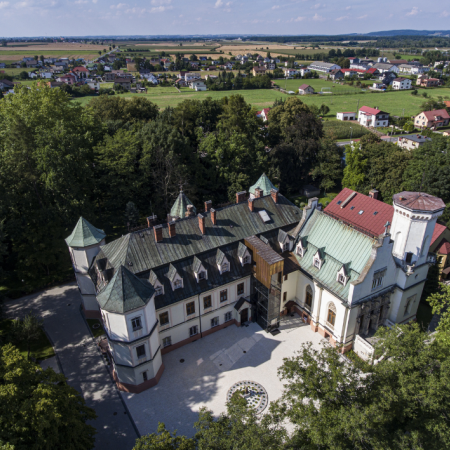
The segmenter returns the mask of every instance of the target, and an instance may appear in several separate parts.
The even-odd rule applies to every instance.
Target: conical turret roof
[[[187,197],[182,190],[180,193],[171,209],[170,213],[171,217],[175,217],[184,218],[187,210],[187,206],[192,204],[192,203]],[[197,208],[193,207],[193,211],[196,215],[196,209]]]
[[[81,216],[70,236],[65,239],[66,242],[69,247],[80,247],[82,248],[97,244],[103,240],[106,236],[103,230],[101,230],[95,227],[82,217]]]
[[[271,190],[272,189],[276,189],[269,179],[266,175],[267,174],[263,173],[255,184],[250,187],[249,190],[250,194],[251,194],[255,195],[255,191],[258,187],[263,190],[263,195],[269,195]]]
[[[97,295],[97,301],[102,309],[109,312],[122,314],[135,309],[146,305],[155,292],[154,288],[148,283],[138,277],[131,272],[124,266],[120,266],[104,290]]]

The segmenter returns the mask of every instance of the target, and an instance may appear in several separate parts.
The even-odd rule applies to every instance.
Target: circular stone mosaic
[[[260,414],[267,407],[268,403],[268,396],[267,392],[264,387],[260,384],[252,381],[242,381],[236,383],[228,390],[227,397],[227,401],[230,401],[232,396],[235,392],[239,391],[240,395],[247,401],[247,404],[255,409],[257,414]]]

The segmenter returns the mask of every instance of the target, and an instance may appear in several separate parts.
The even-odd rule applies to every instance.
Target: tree
[[[158,426],[157,433],[148,434],[137,439],[133,450],[196,450],[196,444],[195,439],[177,435],[176,431],[172,432],[168,431],[163,423],[159,423]]]
[[[358,190],[362,186],[366,179],[366,173],[367,161],[364,157],[360,145],[356,144],[349,144],[345,146],[346,166],[343,171],[344,176],[342,182],[342,186],[354,190]]]
[[[61,374],[57,374],[50,368],[44,370],[37,364],[33,363],[20,355],[19,351],[10,344],[0,347],[0,412],[0,442],[7,442],[17,450],[41,450],[61,448],[72,450],[83,450],[93,448],[95,431],[93,426],[86,424],[87,420],[92,420],[97,417],[93,409],[87,407],[81,394],[67,384],[65,377]]]
[[[17,320],[13,321],[13,326],[12,330],[13,336],[14,341],[21,342],[25,341],[27,344],[27,357],[29,360],[30,354],[30,348],[31,342],[39,339],[42,333],[43,321],[36,316],[32,313],[28,313],[22,320]]]
[[[127,203],[125,213],[125,220],[126,218],[128,228],[132,228],[137,226],[139,222],[139,218],[140,218],[139,212],[136,206],[133,202],[131,202],[131,201]]]
[[[18,78],[22,80],[25,80],[29,78],[29,73],[27,71],[23,71],[19,73]]]
[[[333,138],[323,138],[321,141],[319,150],[317,156],[317,163],[312,172],[312,177],[314,180],[319,179],[319,187],[324,190],[325,193],[328,192],[336,186],[342,180],[343,172],[343,161],[342,163],[343,154],[342,147],[337,146]]]
[[[364,375],[358,367],[342,359],[337,351],[329,345],[315,351],[310,343],[303,345],[298,355],[286,359],[277,373],[286,383],[286,388],[280,400],[270,406],[275,420],[289,419],[295,428],[292,438],[304,442],[310,442],[311,448],[371,450],[380,449],[426,449],[432,441],[432,448],[438,450],[448,448],[450,441],[450,426],[447,419],[447,412],[450,405],[450,393],[448,387],[450,380],[450,352],[448,346],[439,340],[430,340],[430,335],[421,331],[417,323],[409,326],[398,326],[392,329],[382,327],[377,333],[378,341],[376,352],[385,356]]]
[[[427,299],[432,309],[433,314],[441,315],[439,321],[437,328],[439,338],[443,340],[447,345],[450,343],[450,286],[440,282],[438,291],[431,294]]]

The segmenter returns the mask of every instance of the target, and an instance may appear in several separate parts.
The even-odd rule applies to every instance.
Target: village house
[[[442,110],[424,111],[417,115],[414,120],[414,124],[416,128],[436,128],[446,126],[449,124],[450,117],[448,113],[445,109],[440,109]]]
[[[76,74],[78,78],[85,78],[83,79],[89,78],[90,74],[90,70],[85,67],[79,66],[81,67],[76,67],[71,71]]]
[[[113,82],[116,77],[116,74],[111,72],[105,72],[103,76],[103,81],[108,82]]]
[[[196,91],[206,91],[207,89],[205,82],[201,79],[194,79],[189,82],[189,86],[190,88],[195,90]]]
[[[307,84],[302,84],[299,88],[299,94],[302,95],[314,94],[315,92],[314,88]]]
[[[436,254],[437,265],[439,270],[440,279],[443,281],[449,279],[450,269],[450,230],[444,225],[437,223],[436,224],[431,240],[430,251]]]
[[[359,111],[358,118],[358,122],[362,125],[368,127],[384,127],[388,126],[389,122],[389,114],[376,108],[371,108],[364,105]]]
[[[72,85],[76,84],[77,80],[77,78],[74,74],[70,73],[66,74],[64,74],[58,77],[56,80],[57,81],[68,85]]]
[[[260,117],[265,123],[268,119],[268,115],[270,110],[270,108],[266,108],[259,111],[257,113],[257,117]]]
[[[395,143],[400,147],[408,150],[412,150],[421,146],[427,142],[431,141],[431,138],[417,134],[412,134],[410,135],[406,135],[399,137],[397,142]]]
[[[427,76],[420,76],[422,77],[418,77],[416,81],[416,85],[422,87],[431,87],[440,86],[442,83],[440,79],[434,78],[430,78]]]
[[[268,62],[267,64],[266,62],[264,66],[266,70],[274,70],[276,68],[276,64]]]
[[[336,116],[337,120],[344,121],[348,121],[352,120],[352,121],[356,120],[356,113],[354,112],[338,112]]]
[[[283,68],[284,74],[285,77],[288,78],[293,76],[297,74],[299,72],[295,69],[291,68]]]
[[[265,67],[254,66],[252,70],[253,76],[261,75],[265,75],[266,71]]]
[[[311,73],[311,70],[309,68],[305,67],[300,67],[297,72],[298,73],[300,73],[303,78],[306,74]]]
[[[330,70],[329,75],[330,79],[335,80],[342,79],[344,78],[344,74],[342,71],[342,69],[335,69],[331,71]]]
[[[377,69],[379,72],[380,73],[389,72],[393,72],[397,74],[400,72],[399,68],[396,66],[392,64],[386,63],[375,63],[373,67]]]
[[[214,208],[211,200],[204,203],[204,212],[198,213],[184,192],[180,192],[169,214],[168,223],[158,224],[156,215],[148,217],[148,227],[125,235],[106,244],[106,234],[81,217],[66,240],[82,300],[82,308],[86,317],[102,319],[106,335],[105,347],[110,363],[111,372],[120,390],[137,393],[156,385],[163,374],[165,354],[229,326],[241,326],[253,320],[265,331],[275,331],[287,315],[297,313],[310,328],[310,333],[318,332],[342,352],[370,347],[370,338],[381,325],[403,324],[414,321],[429,267],[436,261],[429,253],[430,241],[438,218],[446,207],[442,200],[422,192],[402,192],[393,196],[393,206],[377,200],[378,191],[373,190],[366,196],[346,188],[323,210],[317,198],[311,198],[303,209],[298,208],[277,190],[266,176],[262,176],[247,192],[237,192],[235,204]]]
[[[114,80],[114,88],[120,86],[124,89],[128,91],[132,90],[131,89],[131,79],[126,77],[116,77]]]
[[[0,90],[11,89],[15,88],[14,87],[14,83],[8,80],[4,79],[2,80],[0,80]]]
[[[411,89],[411,79],[400,77],[399,78],[395,78],[392,82],[392,88],[396,90],[400,90]]]

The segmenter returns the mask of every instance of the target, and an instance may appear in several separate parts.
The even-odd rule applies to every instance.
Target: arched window
[[[312,305],[312,301],[313,295],[311,287],[309,285],[306,287],[305,300],[305,306],[310,309],[311,309]]]
[[[421,252],[421,256],[425,256],[424,255],[427,250],[429,241],[429,236],[426,236],[425,240],[423,242]]]
[[[395,236],[394,253],[398,255],[400,255],[402,243],[402,235],[401,231],[398,231]]]
[[[335,303],[330,302],[328,306],[327,320],[327,324],[331,326],[333,326],[335,325],[336,313],[336,308],[334,304]]]

